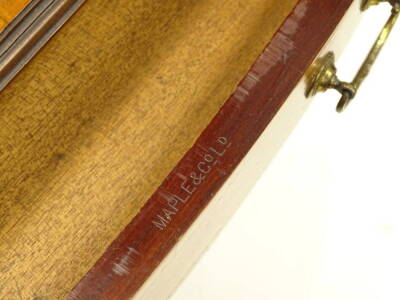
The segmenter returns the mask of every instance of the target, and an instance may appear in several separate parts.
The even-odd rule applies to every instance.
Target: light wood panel
[[[0,31],[6,27],[8,23],[12,21],[22,10],[30,1],[31,0],[0,0]]]
[[[149,197],[192,144],[231,93],[297,1],[245,0],[138,1],[122,0],[116,2],[105,0],[88,1],[78,13],[4,91],[0,97],[0,299],[63,299],[71,289],[97,260],[109,244],[140,209]]]
[[[5,28],[7,24],[7,22],[5,20],[1,19],[0,20],[0,33],[1,31],[1,30]]]

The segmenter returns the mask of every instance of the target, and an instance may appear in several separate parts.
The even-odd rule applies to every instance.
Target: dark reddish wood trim
[[[139,213],[111,245],[90,271],[75,288],[69,298],[70,300],[119,299],[127,299],[134,295],[210,201],[269,124],[272,119],[306,71],[336,27],[353,1],[349,0],[300,0],[297,6],[286,20],[236,91],[227,101],[196,142],[149,200]],[[167,204],[166,198],[176,195],[183,199],[186,195],[181,187],[186,177],[186,189],[196,189],[184,205],[175,198],[170,198],[171,204],[178,203],[179,212],[171,216],[171,221],[164,230],[157,229],[152,222]],[[190,177],[206,154],[212,154],[206,158],[218,161],[197,186]],[[214,152],[225,153],[220,156]]]

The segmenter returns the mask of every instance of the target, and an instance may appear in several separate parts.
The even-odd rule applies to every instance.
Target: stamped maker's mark
[[[212,146],[202,149],[204,153],[199,160],[193,164],[192,170],[185,174],[176,171],[175,175],[180,179],[179,192],[159,191],[159,195],[164,201],[164,205],[157,214],[151,223],[159,230],[163,230],[166,229],[173,219],[179,212],[182,206],[190,200],[192,196],[205,181],[211,172],[220,161],[226,152],[231,145],[227,137],[218,137]]]

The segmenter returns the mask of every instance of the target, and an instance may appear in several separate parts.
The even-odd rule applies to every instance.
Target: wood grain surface
[[[167,299],[168,295],[156,289],[164,284],[168,285],[174,275],[170,268],[168,273],[163,273],[166,268],[165,261],[174,259],[173,265],[179,268],[179,258],[174,247],[178,245],[182,249],[181,239],[187,237],[185,233],[210,202],[215,205],[216,195],[222,187],[226,187],[226,181],[262,134],[268,135],[269,125],[321,50],[333,33],[353,2],[355,10],[359,9],[359,1],[347,0],[328,1],[324,0],[300,0],[230,97],[192,147],[179,162],[146,204],[74,290],[69,297],[70,300],[115,300],[130,299],[134,294],[140,299]],[[144,286],[155,297],[148,297],[149,293],[143,292]],[[304,103],[305,85],[300,101]],[[154,275],[163,272],[156,282]],[[346,26],[347,37],[352,30]],[[238,194],[242,187],[238,186]]]
[[[22,10],[30,1],[31,0],[0,0],[0,31],[6,27],[8,23],[10,23]]]
[[[275,1],[271,0],[236,0],[218,1],[214,0],[146,1],[119,0],[117,6],[114,1],[103,0],[89,1],[0,95],[0,299],[65,299],[71,290],[102,255],[109,245],[138,212],[212,119],[294,6],[298,0]]]

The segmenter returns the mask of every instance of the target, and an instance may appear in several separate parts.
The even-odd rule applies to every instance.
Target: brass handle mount
[[[330,52],[318,59],[311,68],[307,77],[307,89],[306,93],[307,97],[312,96],[320,92],[324,92],[330,89],[334,89],[343,94],[336,108],[337,112],[342,112],[356,95],[359,88],[368,75],[371,69],[389,36],[400,14],[400,0],[364,0],[362,6],[363,11],[367,10],[370,7],[385,2],[391,4],[392,8],[391,16],[385,25],[375,43],[357,74],[351,83],[345,82],[338,79],[335,63],[335,57],[333,52]]]

